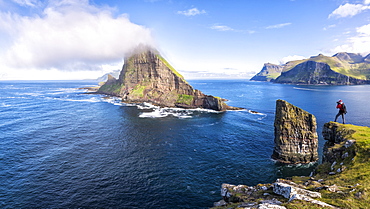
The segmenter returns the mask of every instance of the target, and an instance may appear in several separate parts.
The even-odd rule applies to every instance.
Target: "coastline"
[[[221,195],[224,199],[215,203],[213,209],[247,207],[258,208],[262,207],[269,208],[313,208],[317,207],[334,208],[365,208],[370,205],[369,192],[370,165],[368,165],[370,149],[370,127],[347,124],[341,124],[334,122],[329,122],[324,125],[323,134],[327,141],[324,150],[324,155],[331,160],[325,161],[321,164],[312,172],[310,176],[294,176],[290,178],[282,179],[277,179],[276,182],[267,184],[259,184],[254,186],[222,184],[221,188]],[[276,189],[282,185],[286,188],[283,192]],[[311,193],[315,194],[313,198],[306,195]],[[289,194],[286,193],[289,189]]]

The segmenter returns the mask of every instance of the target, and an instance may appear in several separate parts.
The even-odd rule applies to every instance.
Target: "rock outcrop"
[[[298,200],[308,202],[317,207],[337,208],[337,207],[315,199],[316,198],[321,198],[322,196],[320,192],[311,191],[304,188],[304,186],[295,183],[289,180],[277,179],[277,181],[272,184],[266,184],[254,186],[224,184],[222,184],[221,189],[221,195],[224,200],[214,203],[214,207],[227,206],[233,203],[239,203],[236,208],[244,207],[251,208],[268,208],[285,209],[286,207],[282,205],[285,202],[290,202],[294,200]],[[281,199],[281,196],[285,198],[286,200]]]
[[[97,92],[101,93],[121,97],[123,102],[130,103],[137,103],[148,102],[158,106],[169,107],[194,108],[199,108],[210,109],[220,111],[240,109],[238,108],[231,107],[225,104],[224,99],[204,94],[200,91],[193,88],[156,50],[145,47],[134,50],[133,54],[125,59],[125,63],[118,79],[111,77],[108,80]]]
[[[274,125],[275,139],[274,138],[275,145],[272,156],[273,159],[283,163],[292,164],[299,164],[301,163],[306,164],[312,162],[316,162],[318,159],[318,137],[316,129],[316,120],[315,116],[283,100],[276,100],[276,112]]]
[[[284,66],[282,65],[277,65],[269,63],[265,63],[261,71],[249,80],[256,81],[270,81],[275,79],[280,75],[284,68]]]
[[[325,123],[323,129],[322,133],[324,138],[326,142],[323,149],[323,163],[329,163],[331,166],[331,174],[335,174],[336,172],[340,172],[344,170],[344,168],[338,164],[346,159],[352,160],[356,153],[354,145],[356,141],[352,139],[351,135],[355,133],[355,130],[351,129],[347,129],[342,125],[338,123],[332,122],[328,122],[330,123]]]

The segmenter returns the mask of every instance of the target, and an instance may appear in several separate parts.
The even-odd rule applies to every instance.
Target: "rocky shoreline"
[[[325,124],[322,132],[326,143],[324,147],[323,162],[308,176],[293,177],[285,179],[278,179],[274,183],[264,184],[259,184],[255,186],[222,184],[221,189],[221,195],[223,199],[215,203],[213,208],[307,208],[365,208],[370,205],[369,194],[370,167],[369,163],[370,143],[370,128],[366,127],[350,125],[346,125],[333,122],[329,122]]]

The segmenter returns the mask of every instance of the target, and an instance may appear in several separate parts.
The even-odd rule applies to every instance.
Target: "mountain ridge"
[[[332,56],[331,57],[320,54],[316,56],[312,56],[307,59],[297,60],[291,61],[281,65],[282,71],[279,75],[274,72],[267,72],[266,73],[265,64],[263,68],[255,77],[251,78],[252,81],[264,81],[263,75],[266,77],[265,81],[270,81],[278,83],[308,84],[319,84],[336,85],[359,84],[370,84],[370,54],[364,57],[358,53],[339,52]],[[311,72],[310,76],[299,77],[309,71],[308,66],[312,67],[312,64],[306,64],[307,68],[302,68],[301,64],[307,62],[325,63],[329,68],[320,65],[316,70]],[[295,67],[295,73],[286,73],[294,69]],[[267,76],[272,74],[275,73],[275,76],[271,76],[268,80]],[[317,78],[316,81],[312,81],[313,76]],[[296,70],[298,65],[301,65],[297,68],[300,70]],[[317,77],[317,75],[324,75],[322,76]],[[324,69],[320,69],[320,67],[324,67]]]

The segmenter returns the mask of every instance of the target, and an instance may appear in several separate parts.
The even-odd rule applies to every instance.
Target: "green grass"
[[[340,131],[347,130],[353,130],[355,132],[347,136],[347,139],[356,140],[354,147],[356,154],[353,158],[341,160],[337,160],[338,167],[342,161],[347,168],[341,173],[334,175],[329,175],[327,174],[330,169],[330,165],[327,163],[323,164],[318,167],[318,174],[316,178],[324,178],[327,185],[337,185],[343,193],[336,193],[325,191],[322,192],[322,201],[343,208],[365,208],[370,205],[370,164],[369,160],[370,154],[370,128],[368,127],[347,124],[345,125],[340,125],[339,129]]]
[[[280,76],[281,73],[271,73],[267,75],[267,79],[275,79],[279,76]]]
[[[133,90],[132,90],[130,94],[133,96],[142,98],[143,96],[144,98],[144,91],[146,88],[146,86],[143,86],[139,84],[138,85],[137,84]]]
[[[180,94],[179,93],[176,103],[191,105],[193,101],[194,97],[192,95]]]
[[[116,95],[120,94],[120,93],[122,86],[123,85],[118,82],[117,82],[113,84],[105,84],[100,87],[98,91],[98,92],[111,93],[118,94]]]

